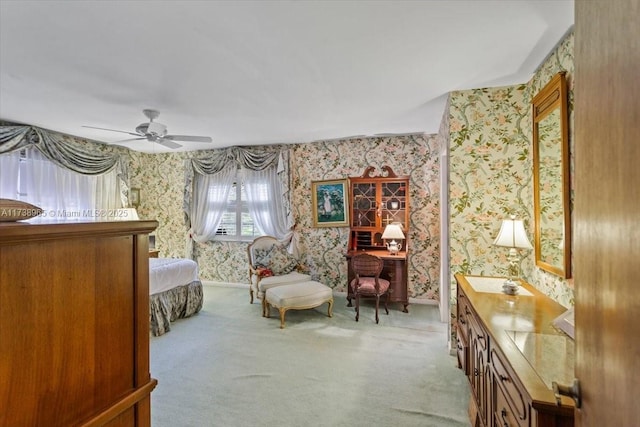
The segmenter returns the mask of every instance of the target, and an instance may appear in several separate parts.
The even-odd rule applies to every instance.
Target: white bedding
[[[198,280],[198,268],[197,263],[190,259],[174,258],[149,258],[150,267],[149,271],[150,295],[158,293],[180,286],[186,285],[194,281]]]

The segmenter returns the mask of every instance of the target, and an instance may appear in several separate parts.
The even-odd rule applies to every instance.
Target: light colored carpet
[[[260,301],[250,305],[247,288],[205,286],[203,310],[194,317],[176,321],[166,335],[151,338],[151,375],[159,381],[152,395],[152,421],[154,427],[253,426],[469,426],[467,411],[470,387],[447,349],[446,325],[439,322],[437,306],[412,304],[408,314],[400,311],[400,305],[392,305],[388,316],[381,311],[380,324],[375,324],[373,306],[368,302],[363,305],[359,322],[355,322],[353,308],[346,307],[346,297],[335,296],[334,317],[328,319],[326,303],[316,309],[286,312],[286,329],[280,329],[276,309],[269,319],[261,317]]]

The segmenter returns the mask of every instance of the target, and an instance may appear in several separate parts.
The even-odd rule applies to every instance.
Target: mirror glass
[[[541,269],[568,279],[571,272],[570,262],[571,258],[570,247],[571,240],[570,227],[569,186],[568,118],[565,73],[559,73],[533,99],[533,136],[534,182],[535,244],[536,265]]]

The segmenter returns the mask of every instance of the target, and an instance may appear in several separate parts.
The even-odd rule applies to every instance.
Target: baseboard
[[[439,304],[439,302],[434,300],[429,299],[413,298],[409,297],[409,303],[412,304],[435,305],[436,306],[440,305]]]

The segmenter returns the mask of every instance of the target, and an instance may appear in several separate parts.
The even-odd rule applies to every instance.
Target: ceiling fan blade
[[[129,142],[141,140],[145,140],[148,138],[144,137],[137,137],[139,138],[134,138],[117,141],[114,143],[116,144],[124,142]]]
[[[158,138],[155,142],[168,148],[170,148],[174,149],[182,147],[182,145],[176,143],[170,140],[168,140],[165,138]]]
[[[81,127],[88,128],[102,130],[110,131],[115,132],[124,133],[135,136],[142,136],[139,134],[126,131],[116,130],[112,129],[104,128],[89,126],[83,126]]]
[[[211,137],[203,136],[198,136],[178,135],[165,135],[162,139],[174,141],[195,142],[203,142],[208,143],[212,142],[212,138]]]

